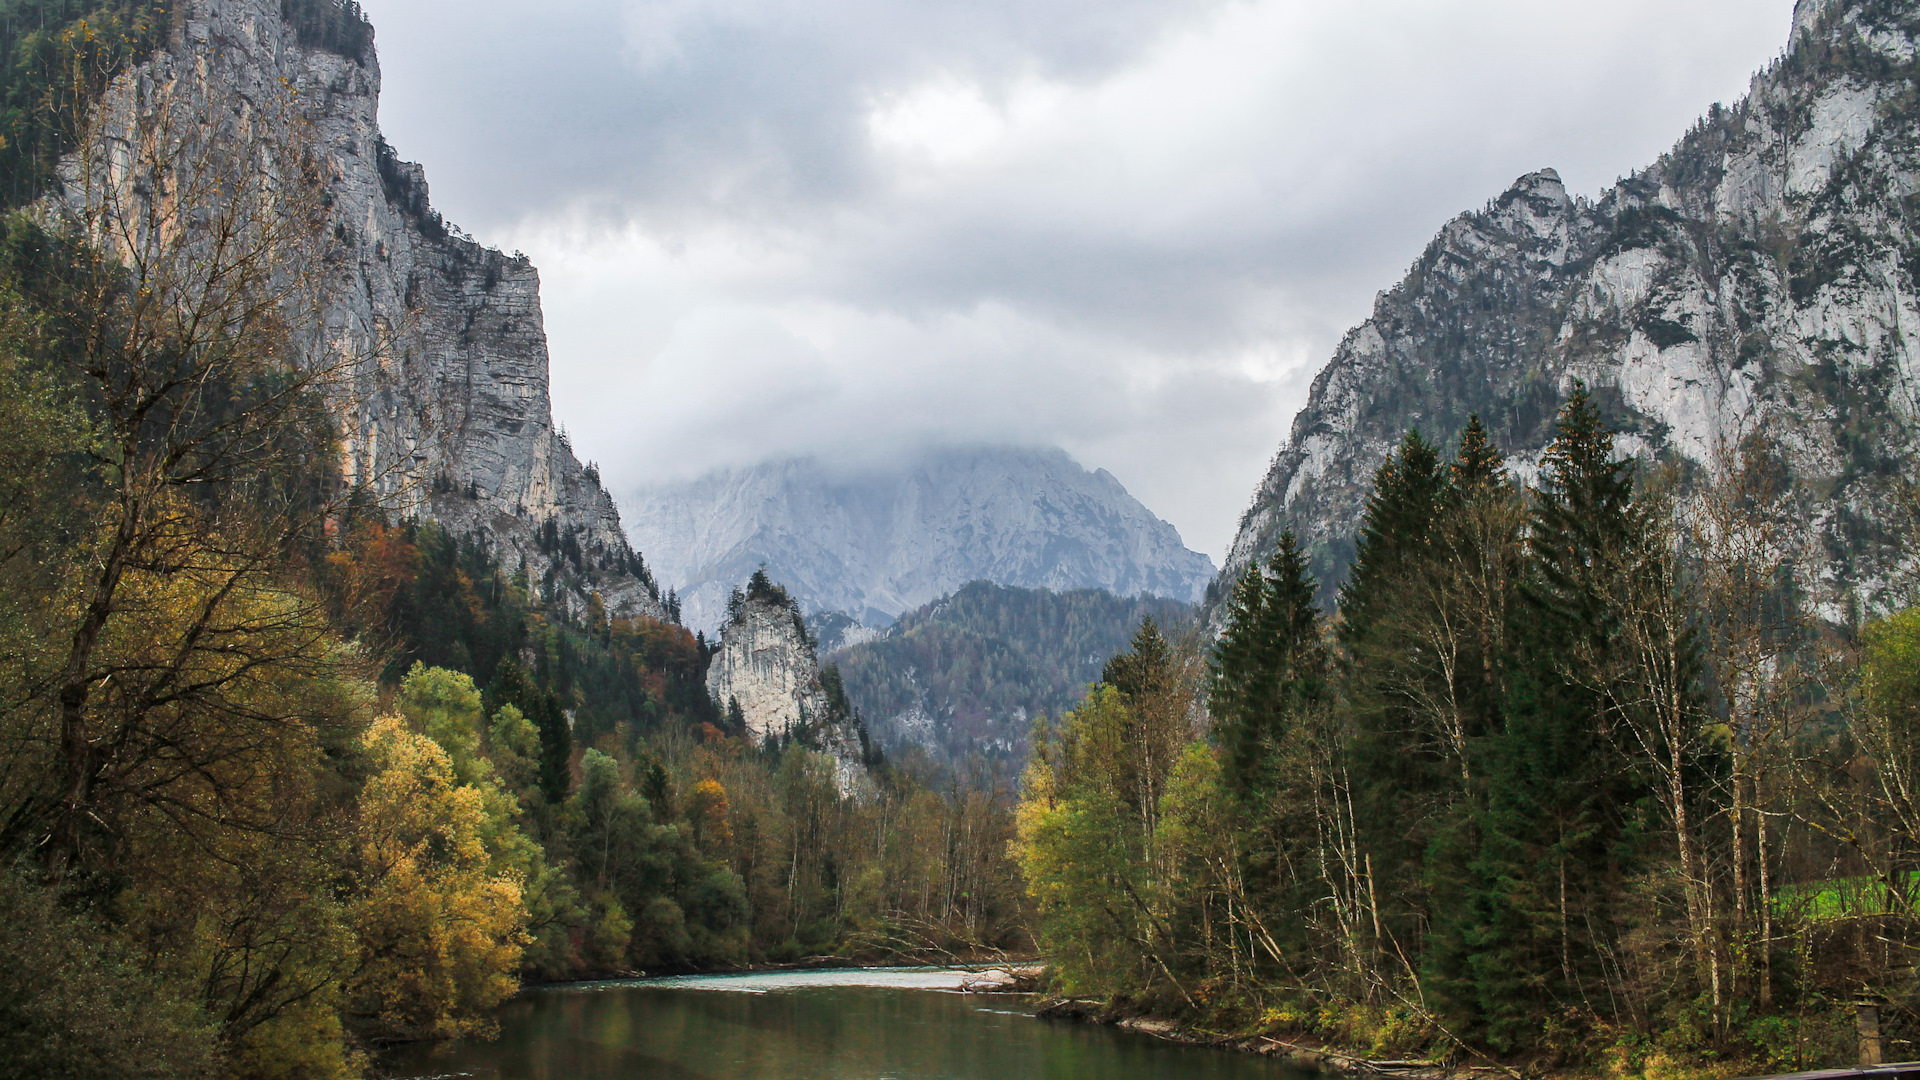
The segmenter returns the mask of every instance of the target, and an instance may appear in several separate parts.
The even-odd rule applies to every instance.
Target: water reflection
[[[1178,1046],[1126,1031],[1036,1020],[1019,1008],[1024,998],[937,992],[903,987],[958,983],[957,973],[812,973],[594,984],[532,991],[502,1009],[500,1040],[418,1050],[393,1064],[395,1076],[465,1074],[486,1080],[973,1080],[1303,1080],[1303,1075],[1260,1057]]]

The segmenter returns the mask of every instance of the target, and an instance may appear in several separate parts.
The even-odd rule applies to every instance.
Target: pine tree
[[[1605,427],[1584,385],[1578,384],[1559,417],[1556,437],[1543,456],[1541,478],[1527,541],[1532,573],[1525,594],[1544,625],[1602,647],[1612,634],[1613,619],[1609,610],[1610,583],[1605,580],[1607,553],[1627,544],[1635,533],[1634,462],[1614,457],[1612,432]]]
[[[1445,625],[1445,599],[1435,587],[1442,570],[1433,534],[1450,496],[1447,473],[1434,446],[1410,430],[1397,451],[1378,468],[1361,530],[1355,563],[1341,592],[1338,637],[1343,650],[1339,670],[1352,725],[1347,747],[1360,843],[1373,859],[1373,884],[1387,902],[1389,924],[1403,911],[1417,924],[1424,902],[1419,893],[1421,855],[1436,822],[1461,795],[1457,740],[1435,704],[1451,700],[1446,667],[1439,665],[1435,629]],[[1382,930],[1412,939],[1420,932],[1416,924],[1384,926]]]
[[[1409,430],[1398,449],[1376,471],[1373,490],[1369,495],[1354,562],[1340,593],[1341,642],[1349,646],[1368,635],[1381,611],[1399,606],[1402,577],[1428,558],[1428,541],[1446,490],[1446,476],[1434,447],[1423,439],[1416,430]]]
[[[1130,651],[1114,656],[1104,665],[1100,681],[1118,689],[1131,700],[1168,690],[1172,679],[1170,647],[1154,619],[1148,616],[1143,619],[1132,641]]]
[[[501,662],[484,696],[485,707],[489,714],[508,704],[514,705],[537,728],[540,738],[540,788],[549,806],[557,806],[564,801],[571,786],[571,763],[572,735],[571,726],[560,699],[552,690],[539,686],[519,664],[507,659]]]

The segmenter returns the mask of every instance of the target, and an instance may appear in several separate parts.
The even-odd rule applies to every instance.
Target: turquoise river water
[[[673,978],[579,984],[529,990],[501,1009],[499,1040],[417,1048],[387,1064],[395,1077],[469,1077],[482,1080],[1145,1080],[1310,1080],[1307,1075],[1258,1056],[1183,1046],[1112,1028],[1034,1018],[1022,997],[951,992],[961,973],[932,969],[884,969]]]

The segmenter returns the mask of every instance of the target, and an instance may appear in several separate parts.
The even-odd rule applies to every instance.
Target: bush
[[[8,976],[0,985],[0,1080],[170,1080],[214,1075],[220,1063],[215,1023],[193,1002],[192,990],[142,970],[131,951],[122,946],[95,920],[64,910],[50,893],[15,870],[0,869],[0,967]]]

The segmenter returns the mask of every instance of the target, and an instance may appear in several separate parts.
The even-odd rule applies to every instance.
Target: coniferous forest
[[[1714,475],[1686,477],[1622,458],[1590,397],[1580,389],[1562,409],[1536,485],[1517,483],[1474,420],[1450,458],[1412,432],[1377,473],[1354,563],[1331,613],[1318,609],[1305,554],[1288,534],[1269,563],[1234,584],[1221,638],[1209,646],[1171,644],[1147,625],[1080,710],[1038,735],[1019,810],[1018,856],[1037,910],[1037,936],[1062,993],[1186,1017],[1197,1029],[1369,1059],[1445,1061],[1503,1070],[1566,1069],[1624,1074],[1779,1071],[1854,1060],[1864,1022],[1893,1059],[1912,1035],[1920,843],[1911,774],[1920,749],[1920,608],[1865,620],[1816,606],[1817,584],[1794,579],[1779,459],[1763,437],[1731,449]]]

